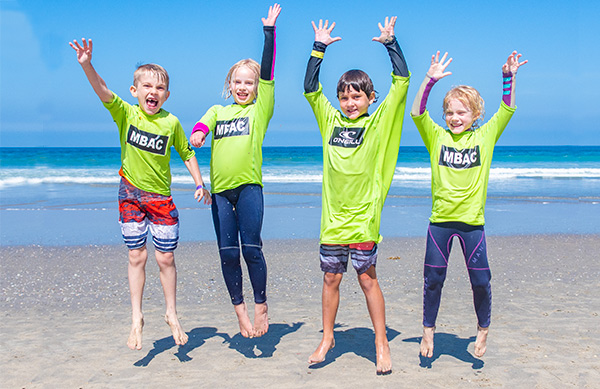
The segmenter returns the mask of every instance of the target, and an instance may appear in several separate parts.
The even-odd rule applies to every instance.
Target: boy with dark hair
[[[334,347],[334,327],[339,301],[339,287],[350,256],[366,299],[375,334],[377,374],[390,374],[392,369],[391,357],[386,332],[384,299],[376,275],[377,245],[382,239],[379,233],[381,213],[394,174],[398,153],[409,82],[409,73],[401,50],[394,35],[395,17],[385,18],[385,26],[379,25],[381,35],[372,39],[385,45],[393,64],[392,85],[387,97],[372,115],[368,114],[369,106],[377,100],[371,79],[364,71],[351,70],[342,75],[337,86],[337,96],[340,104],[341,112],[333,107],[324,95],[318,79],[320,67],[326,47],[342,38],[330,36],[335,24],[328,28],[328,21],[320,20],[318,28],[313,21],[315,39],[305,78],[305,95],[313,110],[323,138],[323,184],[320,247],[321,268],[324,273],[322,301],[323,329],[322,341],[309,359],[310,364],[322,362],[330,349]]]

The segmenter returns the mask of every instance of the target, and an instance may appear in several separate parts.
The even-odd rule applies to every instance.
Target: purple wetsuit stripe
[[[432,265],[425,263],[425,266],[443,268],[443,267],[447,267],[448,261],[447,257],[445,256],[443,252],[440,248],[432,234],[431,230],[431,226],[429,226],[428,229],[428,233],[430,236],[437,249],[444,260],[446,264],[446,266],[438,266]],[[449,245],[452,239],[450,238],[448,242]],[[449,249],[448,252],[450,251]]]
[[[272,62],[270,78],[269,80],[273,80],[274,78],[274,71],[276,52],[276,30],[274,29],[273,33],[274,37],[273,44],[273,51]]]
[[[424,113],[426,109],[426,105],[428,98],[430,92],[433,86],[438,80],[434,78],[430,78],[430,79],[426,86],[422,96],[420,105],[419,114],[420,115]]]

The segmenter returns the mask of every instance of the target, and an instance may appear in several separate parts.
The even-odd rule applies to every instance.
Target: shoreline
[[[187,346],[176,347],[162,318],[164,304],[156,265],[150,253],[144,299],[146,321],[142,351],[130,351],[125,344],[129,332],[130,312],[127,278],[127,251],[125,245],[93,246],[14,246],[0,248],[0,305],[2,309],[0,367],[5,387],[33,388],[44,387],[232,387],[244,382],[249,387],[265,387],[277,382],[281,387],[295,387],[376,385],[382,387],[462,387],[466,384],[477,387],[594,387],[600,380],[600,341],[597,335],[600,301],[594,292],[600,288],[600,234],[557,235],[487,236],[494,297],[488,351],[482,359],[472,354],[476,323],[469,283],[458,242],[452,251],[436,332],[434,358],[426,360],[418,356],[421,332],[422,266],[426,238],[385,238],[379,247],[378,277],[386,302],[387,323],[394,373],[385,377],[375,376],[374,336],[364,300],[353,269],[347,273],[341,286],[341,303],[336,322],[336,347],[328,353],[326,362],[310,368],[305,361],[320,341],[322,273],[319,268],[317,239],[266,240],[263,247],[269,268],[268,286],[270,330],[263,338],[242,339],[221,275],[215,241],[182,242],[176,252],[178,271],[178,314],[190,340]],[[244,268],[244,289],[247,300],[251,296],[248,279]]]

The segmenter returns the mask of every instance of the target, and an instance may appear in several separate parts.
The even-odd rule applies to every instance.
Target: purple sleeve
[[[503,94],[502,99],[504,103],[508,106],[511,106],[512,100],[512,94],[513,74],[511,73],[504,73],[503,71]]]
[[[421,100],[419,110],[419,115],[421,115],[425,112],[426,108],[426,105],[429,94],[433,86],[438,80],[434,78],[430,78],[430,79],[425,88],[421,97]]]

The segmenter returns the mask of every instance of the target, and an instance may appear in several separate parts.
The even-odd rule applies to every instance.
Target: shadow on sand
[[[263,358],[272,357],[276,349],[276,347],[284,336],[297,331],[304,323],[302,322],[298,322],[290,325],[286,324],[275,323],[269,325],[268,333],[259,338],[245,338],[239,333],[231,338],[227,337],[224,342],[229,343],[229,348],[234,349],[243,355],[248,358]],[[256,352],[258,349],[259,353]]]
[[[328,365],[344,354],[349,353],[353,353],[370,361],[376,366],[375,334],[371,328],[359,327],[334,332],[335,346],[327,353],[324,361],[319,363],[313,364],[308,367],[311,369],[317,369]],[[387,336],[389,343],[401,333],[391,328],[386,327]],[[343,326],[337,323],[334,328],[340,328]]]
[[[432,368],[432,363],[443,355],[449,355],[461,361],[472,364],[472,369],[480,369],[484,366],[484,362],[471,354],[467,349],[470,343],[474,342],[477,338],[474,336],[464,339],[453,334],[443,333],[434,333],[434,352],[431,358],[422,357],[419,352],[420,366],[426,368]],[[420,344],[422,337],[415,337],[402,340],[405,342],[411,342]]]
[[[187,343],[183,346],[179,346],[178,350],[174,355],[178,358],[180,362],[187,362],[193,359],[189,354],[193,350],[200,347],[205,344],[207,339],[214,337],[219,337],[223,339],[223,343],[228,343],[230,348],[236,350],[248,358],[264,358],[273,356],[277,346],[285,335],[296,331],[305,323],[293,323],[292,325],[275,323],[270,325],[268,333],[259,338],[245,338],[239,333],[232,337],[225,333],[219,333],[215,327],[201,327],[193,329],[187,333],[189,338]],[[169,336],[158,340],[153,343],[153,348],[141,359],[135,362],[133,366],[146,367],[158,355],[167,350],[177,347],[172,336]],[[259,350],[261,352],[256,354],[255,350]]]

